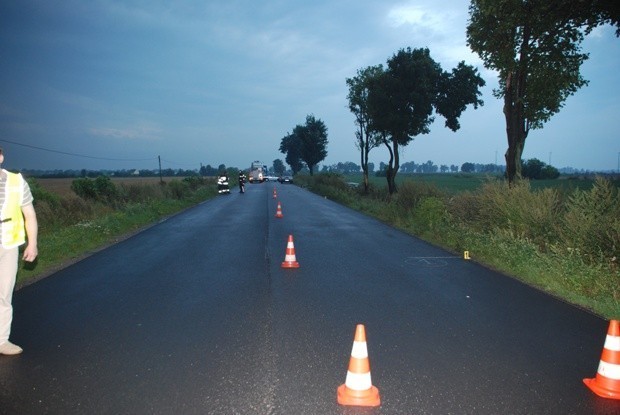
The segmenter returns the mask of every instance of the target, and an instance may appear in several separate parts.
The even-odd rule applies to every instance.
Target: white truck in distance
[[[249,170],[248,179],[250,183],[262,183],[265,179],[267,172],[267,166],[259,161],[255,161],[251,163],[250,172]]]

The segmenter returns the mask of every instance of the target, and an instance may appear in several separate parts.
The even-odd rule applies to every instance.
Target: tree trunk
[[[388,184],[388,190],[390,195],[391,195],[397,192],[397,186],[395,182],[395,178],[397,174],[399,168],[399,164],[398,141],[392,137],[392,146],[386,143],[390,152],[390,159],[386,176]]]
[[[523,36],[519,56],[516,68],[507,74],[504,98],[504,112],[506,119],[508,146],[505,156],[508,182],[511,186],[516,180],[522,179],[522,155],[525,143],[529,130],[529,126],[525,116],[525,100],[527,76],[527,69],[529,66],[529,45],[531,32],[531,28],[530,24],[525,24],[523,30]]]
[[[399,161],[399,156],[398,141],[395,139],[393,139],[394,159],[393,167],[392,172],[392,192],[390,193],[395,193],[398,191],[395,179],[396,176],[400,166]]]
[[[360,126],[359,137],[360,148],[361,166],[363,172],[363,176],[364,192],[368,194],[369,188],[369,175],[368,164],[369,150],[368,136],[366,133],[366,139],[364,139],[364,130],[362,126]]]
[[[522,114],[517,105],[514,104],[513,95],[511,90],[507,89],[504,99],[504,114],[506,118],[506,134],[508,141],[508,148],[504,157],[506,158],[506,174],[509,184],[513,184],[517,180],[521,180],[521,158],[525,144],[525,136],[521,127],[523,123]]]
[[[508,136],[509,145],[505,154],[506,166],[506,172],[509,184],[512,184],[516,181],[522,179],[522,168],[521,159],[524,146],[524,142],[519,143],[519,140],[515,133],[511,138],[511,134],[509,131]]]
[[[386,178],[388,187],[388,191],[391,196],[395,191],[393,171],[394,156],[394,152],[388,140],[384,136],[383,142],[388,149],[390,155],[389,160],[388,166],[386,172]]]
[[[393,159],[390,159],[390,164],[389,164],[386,172],[386,176],[388,187],[388,191],[390,195],[391,195],[396,192],[395,184],[395,180],[393,172],[393,168],[392,165]]]
[[[365,156],[364,154],[364,162],[362,167],[363,171],[364,192],[367,193],[369,192],[369,166],[368,168],[369,159],[368,161],[369,155],[369,146],[367,142],[364,149]]]

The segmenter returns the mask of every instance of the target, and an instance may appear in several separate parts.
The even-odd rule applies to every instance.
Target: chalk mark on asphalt
[[[433,257],[408,257],[405,259],[405,263],[410,264],[414,264],[421,265],[427,267],[442,267],[447,265],[449,263],[445,260],[452,259],[461,259],[457,256],[435,256]]]

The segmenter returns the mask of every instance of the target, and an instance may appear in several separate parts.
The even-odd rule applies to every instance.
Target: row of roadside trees
[[[554,115],[559,112],[566,99],[588,83],[580,73],[581,65],[589,56],[580,50],[583,38],[597,26],[611,24],[617,26],[616,35],[620,36],[620,6],[616,0],[471,0],[469,8],[469,23],[467,27],[467,46],[480,56],[485,67],[498,73],[499,85],[493,92],[495,98],[502,99],[508,146],[505,155],[507,180],[512,184],[516,180],[534,175],[556,175],[551,166],[540,166],[541,162],[526,166],[521,159],[529,131],[541,128]],[[389,151],[389,161],[385,167],[389,194],[397,191],[395,178],[400,168],[399,150],[422,134],[428,134],[437,114],[443,117],[447,128],[456,131],[460,128],[459,119],[466,107],[483,105],[480,90],[485,84],[477,69],[462,62],[450,71],[444,71],[426,48],[398,50],[386,63],[359,69],[355,77],[347,78],[349,108],[356,118],[356,145],[360,151],[360,162],[364,177],[364,187],[368,190],[369,152],[382,145]],[[299,125],[283,138],[280,148],[294,173],[299,171],[305,162],[312,175],[315,165],[326,157],[327,130],[322,122],[309,115],[305,125]],[[314,129],[318,120],[323,129]]]
[[[400,172],[407,174],[417,173],[422,174],[445,173],[479,173],[495,175],[499,175],[504,174],[506,169],[503,165],[466,162],[459,167],[458,165],[437,165],[430,160],[424,163],[406,162],[401,165]],[[524,178],[533,179],[556,179],[561,175],[558,169],[535,158],[522,161],[522,174]],[[332,165],[323,165],[320,171],[325,173],[358,174],[362,171],[361,165],[351,162],[339,162]],[[369,161],[368,166],[369,174],[385,177],[388,166],[382,162],[379,165],[379,170],[375,172],[375,164]]]
[[[388,190],[390,194],[397,191],[395,178],[400,167],[399,147],[408,145],[416,136],[430,133],[430,126],[434,121],[434,114],[441,114],[445,119],[445,126],[456,132],[460,127],[459,117],[469,104],[476,108],[482,104],[480,88],[486,84],[475,68],[462,62],[450,72],[443,71],[439,63],[433,60],[428,49],[414,49],[409,48],[400,50],[389,59],[385,68],[382,64],[358,70],[355,77],[345,79],[349,89],[348,97],[349,108],[355,117],[357,127],[356,136],[364,179],[364,187],[367,191],[369,185],[368,172],[369,154],[372,149],[384,145],[390,153],[386,171]]]

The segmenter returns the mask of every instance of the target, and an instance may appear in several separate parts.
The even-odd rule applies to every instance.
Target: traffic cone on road
[[[280,202],[278,202],[277,207],[277,209],[275,217],[278,218],[283,218],[283,215],[281,206]]]
[[[273,193],[273,198],[275,199],[277,198],[277,194],[276,189],[274,186]]]
[[[293,236],[289,234],[284,263],[283,261],[280,267],[285,268],[299,268],[299,264],[296,259],[294,245],[293,240]]]
[[[600,397],[620,400],[620,321],[611,319],[596,377],[583,379],[583,382],[596,394]]]
[[[372,386],[370,368],[367,349],[365,330],[364,325],[358,323],[356,330],[347,374],[345,384],[341,385],[337,390],[337,402],[342,405],[361,406],[380,406],[380,397],[378,389]]]

